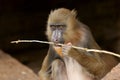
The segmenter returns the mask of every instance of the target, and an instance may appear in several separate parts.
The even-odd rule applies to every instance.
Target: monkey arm
[[[104,75],[110,71],[112,67],[114,67],[118,62],[113,58],[115,57],[110,55],[104,54],[102,54],[94,52],[88,52],[81,50],[76,49],[68,46],[65,46],[64,50],[65,54],[67,51],[67,55],[73,58],[74,59],[81,65],[89,72],[95,76],[96,80],[98,80],[104,76]],[[96,47],[92,46],[95,48],[99,48],[100,47]]]
[[[67,43],[66,45],[62,46],[62,52],[63,56],[67,56],[66,55],[74,59],[81,65],[86,68],[89,72],[95,75],[100,75],[101,74],[102,76],[105,70],[106,66],[100,55],[100,54],[92,52],[93,53],[88,53],[88,52],[76,49],[75,49],[71,47],[72,45],[72,43]]]
[[[52,64],[55,59],[60,59],[60,57],[55,50],[52,45],[50,45],[47,55],[44,60],[42,64],[42,66],[40,72],[39,71],[40,80],[50,80],[51,78],[51,68]]]
[[[53,55],[51,53],[54,51],[50,49],[52,49],[52,46],[50,46],[47,54],[43,61],[41,68],[38,74],[39,74],[40,80],[50,80],[50,73],[49,75],[50,71],[50,69],[49,71],[52,61],[53,57],[52,59]]]
[[[40,80],[50,80],[50,77],[46,71],[47,71],[48,67],[48,60],[49,56],[48,53],[44,60],[42,64],[41,68],[38,74],[40,78]]]
[[[80,64],[88,70],[88,71],[96,76],[99,75],[105,75],[103,74],[106,68],[106,64],[105,63],[102,59],[101,57],[97,58],[96,59],[96,55],[100,55],[97,53],[92,53],[95,55],[88,55],[89,53],[87,55],[87,52],[82,51],[75,49],[72,48],[69,52],[69,56],[70,56],[75,59],[76,59],[76,62],[77,60],[79,64]]]

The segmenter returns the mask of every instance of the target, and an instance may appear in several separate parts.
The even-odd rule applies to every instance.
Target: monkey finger
[[[70,42],[69,41],[66,45],[72,46],[72,43]]]
[[[70,50],[72,46],[72,44],[70,43],[68,43],[62,46],[62,54],[64,55],[68,55],[68,53]]]

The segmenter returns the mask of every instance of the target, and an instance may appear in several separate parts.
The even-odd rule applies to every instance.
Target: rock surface
[[[1,50],[0,51],[0,80],[39,80],[38,76],[33,72],[33,70],[24,65],[17,60]],[[120,80],[120,63],[112,69],[102,80]]]
[[[0,80],[39,80],[37,75],[30,69],[22,64],[18,61],[9,55],[0,50]]]
[[[120,80],[120,63],[112,69],[102,80]]]

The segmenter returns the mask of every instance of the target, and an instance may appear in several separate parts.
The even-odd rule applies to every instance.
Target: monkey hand
[[[66,44],[61,47],[58,46],[54,46],[54,48],[58,55],[60,55],[62,57],[69,54],[67,53],[70,51],[72,44],[70,42]]]
[[[68,55],[69,52],[72,46],[72,42],[71,44],[70,42],[62,46],[62,52],[63,56]]]

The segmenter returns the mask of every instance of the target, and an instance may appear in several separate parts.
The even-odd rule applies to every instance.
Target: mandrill
[[[52,10],[49,15],[47,23],[47,27],[46,34],[48,38],[48,40],[55,43],[54,46],[52,43],[49,47],[48,53],[45,58],[42,65],[41,69],[39,73],[40,80],[101,80],[102,76],[103,77],[118,63],[114,56],[109,55],[105,54],[101,54],[94,52],[88,52],[73,48],[70,46],[73,45],[79,47],[87,48],[92,49],[101,49],[96,42],[93,37],[88,26],[79,21],[76,17],[77,15],[75,10],[71,10],[64,8],[57,8],[59,9]],[[65,44],[65,46],[61,46],[57,45],[58,43]]]

